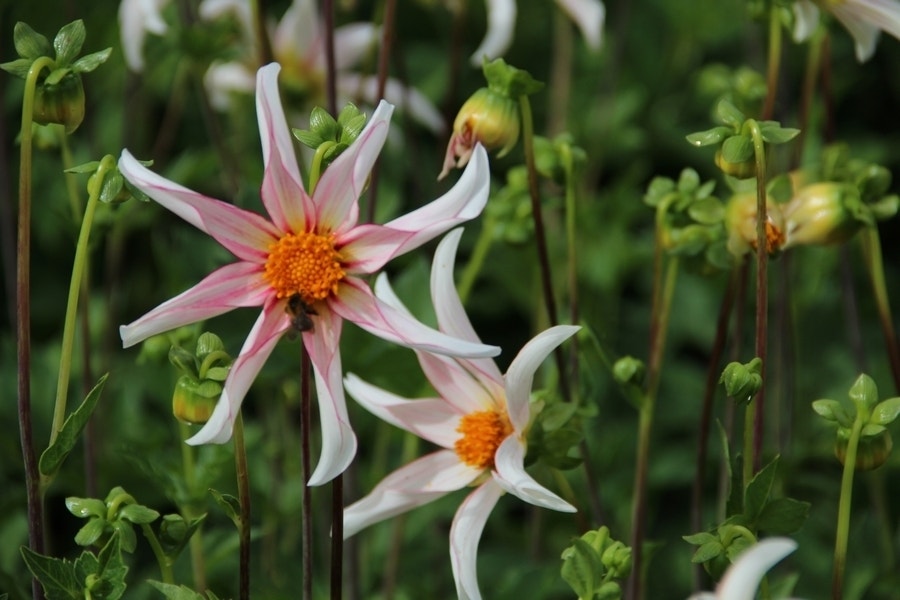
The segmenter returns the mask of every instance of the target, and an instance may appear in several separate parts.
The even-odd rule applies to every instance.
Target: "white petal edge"
[[[515,28],[517,8],[515,0],[486,0],[487,12],[487,30],[483,40],[471,57],[471,64],[476,67],[480,67],[485,56],[490,60],[496,59],[504,54],[511,44]]]
[[[818,7],[809,0],[798,0],[793,4],[794,22],[794,26],[792,34],[793,40],[799,44],[809,39],[815,31],[819,24],[820,15]]]
[[[450,546],[451,562],[458,598],[462,600],[482,600],[477,579],[477,550],[484,527],[490,514],[503,492],[493,479],[489,479],[470,494],[462,503],[456,513],[450,531]]]
[[[254,90],[255,77],[251,70],[244,64],[236,62],[228,62],[214,61],[208,68],[204,76],[204,85],[207,91],[212,107],[220,111],[226,111],[231,105],[233,94],[252,94]]]
[[[560,325],[548,329],[540,333],[529,341],[520,351],[510,365],[505,376],[506,394],[510,421],[517,432],[521,432],[528,424],[530,410],[529,406],[531,389],[535,372],[550,353],[564,341],[580,330],[580,326]]]
[[[381,31],[381,28],[371,23],[361,22],[354,22],[336,28],[334,32],[335,58],[335,66],[338,71],[343,71],[356,65],[368,54],[377,48]]]
[[[852,6],[844,5],[838,5],[830,8],[834,15],[848,31],[854,39],[855,45],[855,51],[858,62],[865,62],[873,56],[881,30],[874,24],[859,16]]]
[[[498,448],[495,454],[495,465],[494,478],[497,484],[507,492],[530,504],[562,512],[577,512],[576,508],[535,481],[524,469],[525,445],[514,434],[504,440]]]
[[[557,4],[562,8],[579,28],[588,46],[594,50],[599,49],[602,43],[602,36],[605,19],[605,5],[598,0],[556,0]]]
[[[745,550],[728,570],[717,587],[716,597],[725,600],[753,600],[760,582],[767,571],[796,549],[797,544],[793,539],[781,537],[774,537],[765,539]]]
[[[432,101],[416,89],[412,87],[405,86],[395,79],[390,78],[385,82],[384,99],[395,106],[399,112],[404,113],[436,135],[442,135],[447,127],[443,117]],[[367,103],[374,105],[381,99],[378,95],[378,82],[377,77],[361,75],[354,73],[339,73],[336,83],[339,95],[353,100],[358,98]]]

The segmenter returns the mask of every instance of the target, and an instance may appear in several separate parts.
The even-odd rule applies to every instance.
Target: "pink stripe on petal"
[[[450,546],[451,562],[458,599],[463,600],[482,600],[477,579],[477,554],[479,542],[486,522],[503,491],[493,480],[489,479],[469,495],[460,506],[455,515],[450,532]]]
[[[527,502],[541,507],[564,512],[577,512],[573,506],[535,481],[524,469],[524,461],[526,450],[523,442],[513,435],[506,438],[498,448],[495,454],[495,464],[494,481],[507,492]]]
[[[227,265],[215,271],[191,288],[158,306],[132,323],[120,327],[120,334],[123,341],[123,347],[129,347],[157,334],[185,325],[217,316],[239,307],[262,306],[272,290],[262,276],[262,270],[259,265],[243,261]]]
[[[312,215],[314,210],[312,202],[304,190],[290,131],[284,115],[277,82],[280,66],[275,62],[259,69],[257,75],[256,96],[257,114],[265,167],[261,196],[267,210],[275,225],[282,231],[300,232],[306,229],[307,215]]]
[[[164,178],[141,165],[127,150],[123,150],[118,166],[121,172],[129,181],[159,204],[214,238],[227,249],[240,259],[260,263],[265,261],[269,245],[278,239],[280,233],[273,224],[257,214],[197,193]]]
[[[373,334],[389,341],[413,348],[453,356],[492,356],[499,353],[499,348],[456,339],[428,327],[404,313],[375,298],[370,289],[362,282],[355,278],[347,278],[341,282],[337,296],[329,302],[335,312]]]
[[[368,274],[376,272],[399,253],[398,251],[413,234],[409,232],[392,229],[376,224],[363,224],[353,228],[337,239],[337,245],[344,260],[343,264],[346,271],[353,274]]]
[[[387,136],[393,106],[385,102],[381,102],[356,140],[326,168],[313,193],[313,201],[317,209],[317,228],[319,232],[332,231],[339,235],[347,231],[356,224],[358,217],[358,201],[373,166],[378,157]]]
[[[347,469],[356,453],[357,441],[349,422],[342,382],[342,371],[339,345],[342,326],[342,319],[325,305],[317,308],[319,314],[312,317],[315,329],[303,333],[303,341],[309,355],[315,377],[322,436],[322,449],[319,461],[307,485],[314,486],[326,483]]]
[[[221,444],[226,442],[231,438],[234,421],[248,390],[280,338],[290,326],[289,320],[283,311],[283,302],[271,301],[264,308],[249,334],[225,381],[223,392],[209,421],[193,436],[187,440],[187,444],[194,445],[213,443]]]

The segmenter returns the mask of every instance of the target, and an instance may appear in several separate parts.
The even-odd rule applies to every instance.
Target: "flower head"
[[[366,496],[344,510],[344,534],[346,538],[372,524],[404,512],[464,487],[477,486],[458,509],[450,531],[451,562],[459,598],[480,599],[476,574],[477,545],[488,516],[504,490],[534,505],[574,513],[571,505],[536,482],[524,469],[527,431],[532,417],[529,396],[535,371],[550,352],[580,328],[573,326],[556,326],[541,333],[525,345],[503,376],[491,359],[456,359],[417,349],[419,363],[440,397],[410,401],[374,386],[349,373],[344,382],[349,394],[373,414],[443,448],[389,474]],[[461,230],[453,231],[437,246],[430,287],[440,330],[475,344],[480,343],[465,313],[453,283],[454,257]],[[376,295],[399,310],[404,310],[383,276],[376,284]]]
[[[413,249],[459,223],[477,216],[485,205],[490,187],[486,151],[477,148],[469,167],[454,187],[442,197],[384,225],[358,224],[358,198],[386,138],[392,106],[383,101],[359,136],[325,171],[311,195],[304,190],[290,134],[280,102],[277,79],[280,67],[275,63],[261,68],[257,76],[257,108],[265,168],[260,196],[269,218],[196,193],[153,173],[124,151],[120,164],[122,174],[145,194],[215,239],[239,259],[219,269],[192,288],[166,302],[120,330],[124,346],[129,347],[153,335],[228,312],[237,307],[262,306],[262,310],[224,384],[222,396],[207,424],[187,442],[192,444],[223,443],[229,439],[236,414],[249,387],[281,336],[292,328],[300,330],[314,370],[322,426],[323,452],[310,484],[322,484],[343,471],[355,453],[356,439],[349,425],[341,381],[339,343],[343,319],[350,320],[366,330],[389,341],[434,352],[471,356],[494,356],[500,350],[476,342],[456,339],[423,325],[405,313],[377,299],[359,275],[374,273],[392,258]],[[303,310],[311,326],[300,326],[296,311]]]
[[[691,596],[688,600],[753,600],[756,596],[756,591],[766,572],[785,557],[796,549],[797,543],[790,538],[778,537],[764,539],[743,552],[727,571],[717,587],[715,593],[703,592]]]
[[[859,62],[866,62],[874,53],[876,44],[881,31],[885,31],[900,40],[900,3],[895,0],[818,0],[814,3],[810,0],[798,0],[794,5],[794,38],[798,43],[808,39],[814,31],[819,19],[819,6],[833,14],[850,33],[854,39],[856,55]]]

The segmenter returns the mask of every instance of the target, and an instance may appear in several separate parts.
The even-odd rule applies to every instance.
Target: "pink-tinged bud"
[[[480,143],[488,150],[500,149],[498,156],[503,156],[511,150],[518,140],[520,128],[519,108],[517,101],[510,97],[487,88],[480,88],[461,107],[454,122],[453,132],[449,142],[442,170],[437,179],[443,179],[453,167],[460,168],[467,164],[476,144]]]
[[[725,223],[729,236],[727,244],[728,249],[734,256],[739,257],[752,250],[755,251],[757,246],[757,196],[755,192],[736,194],[728,202],[726,209],[726,216]],[[767,251],[769,255],[777,255],[783,248],[785,241],[785,232],[784,219],[780,205],[767,198],[766,219],[765,223]]]
[[[874,470],[886,462],[892,449],[892,439],[889,432],[883,426],[880,431],[873,435],[864,435],[860,436],[858,444],[855,465],[856,470],[863,471]],[[845,428],[839,428],[835,445],[835,455],[841,464],[845,463],[850,435],[850,431]]]
[[[847,240],[858,231],[863,223],[854,213],[853,208],[861,209],[861,202],[855,186],[833,182],[824,182],[805,186],[784,205],[782,210],[786,228],[786,247],[806,244],[817,245],[836,244]]]

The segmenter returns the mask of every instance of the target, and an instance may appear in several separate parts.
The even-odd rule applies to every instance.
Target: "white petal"
[[[308,64],[314,64],[321,58],[321,54],[324,47],[324,40],[315,0],[294,0],[278,24],[272,38],[273,52],[280,58],[286,56],[302,61]]]
[[[794,19],[793,40],[798,43],[804,42],[812,36],[819,24],[820,15],[818,7],[809,0],[797,0],[793,5]]]
[[[123,53],[127,64],[133,72],[141,72],[144,66],[143,47],[147,31],[159,35],[165,34],[168,28],[161,14],[162,9],[169,0],[121,0],[118,15]]]
[[[850,33],[855,42],[856,56],[859,62],[866,62],[874,53],[880,33],[880,29],[877,25],[873,24],[862,18],[848,5],[838,5],[831,8],[834,15]]]
[[[356,65],[368,54],[377,49],[381,28],[370,23],[362,22],[357,22],[338,27],[334,32],[335,56],[335,66],[338,71],[343,71]],[[372,102],[373,106],[380,99],[376,99]]]
[[[220,111],[226,111],[231,105],[233,94],[244,94],[249,95],[253,93],[255,82],[255,75],[245,64],[237,62],[225,62],[215,61],[209,67],[204,76],[204,82],[212,107]]]
[[[446,124],[443,117],[431,100],[414,88],[405,86],[396,80],[390,78],[385,82],[384,99],[397,107],[398,111],[404,113],[436,134],[443,134]],[[378,95],[378,82],[377,77],[344,72],[338,75],[336,83],[338,94],[342,97],[352,100],[360,99],[369,104],[373,105],[381,99]]]
[[[460,436],[457,430],[461,416],[450,404],[440,399],[409,399],[398,396],[362,380],[352,373],[345,376],[344,383],[346,390],[352,398],[377,417],[441,447],[452,449],[456,441]]]
[[[765,539],[745,550],[728,570],[717,587],[716,597],[723,600],[753,600],[760,582],[767,571],[796,549],[797,545],[795,541],[789,538],[779,537]]]
[[[543,331],[527,343],[512,362],[505,376],[506,386],[506,394],[510,421],[517,432],[521,431],[527,426],[529,419],[529,406],[531,389],[535,372],[547,356],[559,345],[578,331],[581,327],[560,325]]]
[[[465,487],[480,475],[481,471],[464,465],[453,451],[441,450],[421,458],[391,473],[376,486],[369,495],[344,509],[344,536],[348,537],[368,526],[422,505],[455,490]]]
[[[452,524],[450,534],[450,545],[451,561],[458,599],[463,600],[480,600],[481,596],[477,579],[477,553],[479,541],[487,519],[503,492],[493,479],[489,479],[466,498],[457,511]]]
[[[524,469],[525,446],[514,434],[504,440],[498,448],[495,454],[495,466],[494,479],[505,491],[516,496],[521,499],[534,505],[563,512],[577,512],[573,506],[535,481]]]
[[[503,55],[511,44],[515,27],[517,9],[515,0],[486,0],[487,8],[487,31],[485,37],[476,51],[472,55],[471,60],[472,66],[480,67],[485,56],[491,61]]]
[[[605,6],[598,0],[556,0],[557,4],[564,10],[580,29],[586,42],[591,49],[598,50],[602,41],[602,31],[605,19]]]

